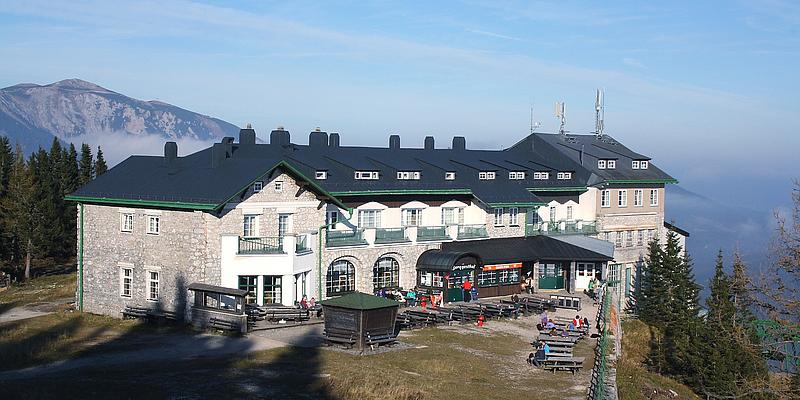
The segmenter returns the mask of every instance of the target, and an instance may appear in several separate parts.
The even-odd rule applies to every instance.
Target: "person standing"
[[[471,300],[471,294],[472,284],[469,279],[470,278],[466,278],[462,284],[462,291],[463,301],[466,302],[470,302]]]
[[[477,301],[478,299],[478,291],[476,286],[474,285],[473,285],[470,290],[471,301]]]

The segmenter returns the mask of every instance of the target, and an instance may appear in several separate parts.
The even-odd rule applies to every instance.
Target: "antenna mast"
[[[533,134],[535,130],[539,128],[541,126],[541,122],[534,122],[534,106],[531,106],[530,123],[530,133]]]
[[[566,122],[566,110],[565,112],[566,107],[564,102],[555,102],[555,116],[559,119],[560,123],[559,132],[562,136],[566,134],[565,126]]]
[[[596,112],[596,124],[595,133],[598,140],[602,137],[604,128],[604,94],[602,89],[597,89],[596,92],[595,110]]]

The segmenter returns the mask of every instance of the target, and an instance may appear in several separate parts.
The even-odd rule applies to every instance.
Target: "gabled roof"
[[[399,303],[395,301],[365,293],[356,292],[321,301],[321,305],[359,310],[368,310],[392,307],[399,307]]]

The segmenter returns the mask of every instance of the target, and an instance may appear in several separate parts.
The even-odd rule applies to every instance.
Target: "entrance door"
[[[539,289],[564,289],[564,285],[565,281],[564,276],[563,267],[561,263],[540,263],[539,268],[539,280],[538,285]]]
[[[586,263],[578,262],[576,268],[575,286],[576,290],[588,289],[589,283],[595,276],[595,263]]]

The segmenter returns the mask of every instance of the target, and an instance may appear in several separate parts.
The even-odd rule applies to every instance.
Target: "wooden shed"
[[[395,321],[397,316],[399,305],[396,301],[359,292],[353,293],[322,301],[325,328],[324,333],[325,338],[331,342],[340,343],[362,349],[368,346],[373,348],[378,345],[396,341]]]

